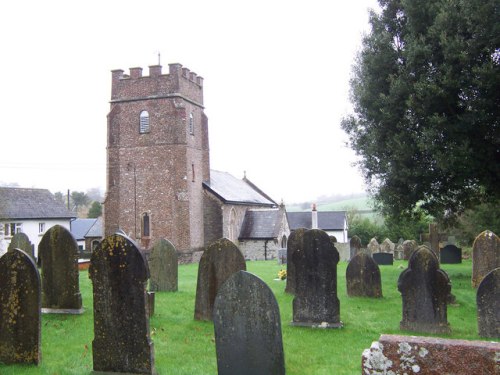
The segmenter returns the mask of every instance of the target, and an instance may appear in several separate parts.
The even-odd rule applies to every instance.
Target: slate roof
[[[49,190],[45,189],[23,188],[14,188],[0,187],[0,219],[13,219],[17,220],[26,219],[69,219],[77,217],[74,213],[70,212],[63,203],[56,200]]]
[[[98,217],[100,218],[96,218],[84,219],[78,218],[70,222],[71,232],[76,240],[83,240],[88,237],[96,237],[101,238],[103,233],[102,226],[102,217]]]
[[[282,212],[278,209],[268,209],[266,210],[247,210],[241,228],[239,238],[240,240],[249,239],[273,239],[277,237],[279,233]]]
[[[102,216],[101,216],[97,218],[92,226],[88,231],[84,237],[102,238],[104,233],[104,228],[103,230],[104,225]]]
[[[318,228],[326,231],[339,230],[344,230],[344,221],[346,218],[346,211],[318,211]],[[287,212],[287,216],[289,225],[291,230],[295,230],[301,228],[311,229],[312,225],[312,214],[309,210],[308,212]]]
[[[210,180],[203,183],[204,187],[209,190],[225,203],[266,206],[273,207],[278,205],[247,179],[238,179],[226,172],[211,170],[210,173]]]

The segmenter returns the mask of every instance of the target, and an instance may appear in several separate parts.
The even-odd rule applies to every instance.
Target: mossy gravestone
[[[50,228],[43,236],[38,247],[38,262],[41,267],[42,291],[42,313],[58,313],[79,314],[83,313],[82,300],[79,288],[78,249],[77,243],[69,230],[59,225]]]
[[[420,332],[437,333],[449,333],[450,329],[447,320],[447,299],[451,289],[450,281],[448,276],[444,271],[439,268],[439,263],[435,254],[427,246],[420,246],[412,255],[408,263],[408,268],[401,273],[398,282],[398,289],[402,295],[402,320],[400,324],[400,329]]]
[[[172,243],[170,241],[163,239],[159,239],[154,245],[151,251],[149,259],[149,266],[151,278],[150,279],[150,291],[178,291],[178,258],[176,250]]]
[[[295,286],[296,282],[295,280],[296,276],[295,265],[293,258],[295,252],[303,247],[303,235],[307,229],[303,228],[298,228],[291,233],[287,242],[287,274],[285,291],[286,293],[295,294]]]
[[[146,287],[149,276],[149,270],[143,255],[133,241],[125,236],[116,234],[105,238],[92,254],[89,273],[93,286],[94,318],[94,339],[92,344],[93,358],[93,369],[97,372],[119,372],[139,374],[154,374],[154,356],[153,345],[150,338],[149,316],[147,310],[147,294]]]
[[[340,320],[340,304],[337,295],[337,265],[339,261],[339,254],[326,233],[321,230],[313,229],[305,232],[303,238],[303,248],[295,251],[293,258],[296,274],[295,297],[293,301],[293,320],[291,324],[295,326],[302,326],[326,328],[338,328],[343,326]]]
[[[363,297],[380,298],[382,297],[381,276],[379,267],[368,252],[360,252],[353,257],[349,263],[346,270],[346,276],[347,294],[351,297]]]
[[[357,254],[361,251],[362,245],[361,238],[356,235],[354,235],[350,240],[350,259],[351,259]]]
[[[214,325],[218,372],[219,375],[256,375],[269,374],[278,375],[285,374],[284,357],[279,307],[273,292],[261,279],[245,271],[238,271],[229,277],[219,290],[214,305]]]
[[[35,259],[33,252],[33,246],[28,237],[25,233],[20,232],[15,234],[14,235],[11,239],[10,243],[8,247],[8,251],[12,251],[14,249],[19,249],[23,251],[27,254],[33,259]]]
[[[403,248],[403,253],[404,260],[409,260],[414,251],[418,248],[417,242],[414,240],[407,240],[402,243]]]
[[[222,238],[208,245],[203,254],[199,262],[194,318],[197,320],[213,320],[213,308],[215,299],[219,289],[226,280],[234,273],[241,270],[246,270],[246,263],[242,253],[235,244],[226,238]]]
[[[40,277],[35,264],[29,255],[18,249],[12,249],[0,258],[0,362],[7,364],[19,363],[32,364],[38,364],[41,359],[41,294]]]
[[[488,230],[486,230],[477,236],[473,243],[472,256],[473,265],[472,270],[472,287],[477,288],[484,277],[493,269],[500,267],[500,239],[496,234]]]
[[[486,275],[481,282],[478,288],[476,297],[478,321],[479,335],[483,337],[495,338],[500,339],[500,268],[496,268]]]

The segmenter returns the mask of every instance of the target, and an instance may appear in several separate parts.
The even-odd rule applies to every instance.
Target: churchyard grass
[[[397,289],[398,276],[406,267],[407,261],[395,261],[393,266],[381,266],[383,299],[347,298],[345,280],[346,262],[340,262],[337,269],[341,319],[344,324],[344,328],[328,330],[293,327],[289,325],[292,318],[292,296],[284,293],[285,281],[277,281],[278,270],[285,268],[274,261],[248,261],[247,266],[248,271],[257,275],[271,287],[279,303],[281,316],[286,368],[287,375],[359,374],[361,369],[361,352],[378,339],[381,333],[419,335],[414,332],[399,331],[399,323],[401,319],[401,296]],[[179,266],[179,292],[156,292],[155,314],[150,321],[151,337],[154,343],[156,371],[160,374],[217,374],[214,334],[212,322],[202,322],[193,320],[197,274],[197,264]],[[87,374],[92,371],[92,350],[93,328],[92,290],[87,271],[80,271],[80,288],[86,313],[79,315],[42,315],[42,360],[40,366],[10,366],[0,365],[0,374],[48,374],[53,375],[76,374]],[[471,260],[466,260],[463,264],[441,266],[449,274],[452,284],[452,292],[456,297],[457,303],[448,307],[448,318],[452,331],[451,335],[439,335],[443,337],[481,340],[477,333],[475,290],[471,288]]]

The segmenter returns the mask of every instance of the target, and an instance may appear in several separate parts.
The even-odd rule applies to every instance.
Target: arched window
[[[142,237],[149,237],[150,235],[150,217],[147,212],[142,215],[142,220],[141,224],[142,228]]]
[[[190,113],[189,120],[189,133],[192,135],[194,135],[194,118],[193,113]]]
[[[139,132],[142,134],[151,132],[150,131],[150,126],[149,117],[149,113],[146,111],[142,111],[140,114],[140,121]]]
[[[285,248],[286,250],[287,246],[287,239],[286,235],[283,235],[281,241],[281,248]]]

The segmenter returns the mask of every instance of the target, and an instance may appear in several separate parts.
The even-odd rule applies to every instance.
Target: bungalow
[[[71,233],[75,238],[78,244],[79,252],[86,252],[91,253],[99,243],[102,239],[103,235],[103,224],[102,217],[97,218],[78,218],[71,221]]]
[[[6,251],[12,237],[15,233],[22,232],[26,234],[31,242],[34,246],[34,254],[36,258],[38,254],[38,246],[41,239],[45,232],[50,228],[56,225],[60,225],[70,230],[70,221],[76,217],[74,213],[69,211],[63,203],[56,200],[50,191],[45,189],[0,187],[0,255]]]

